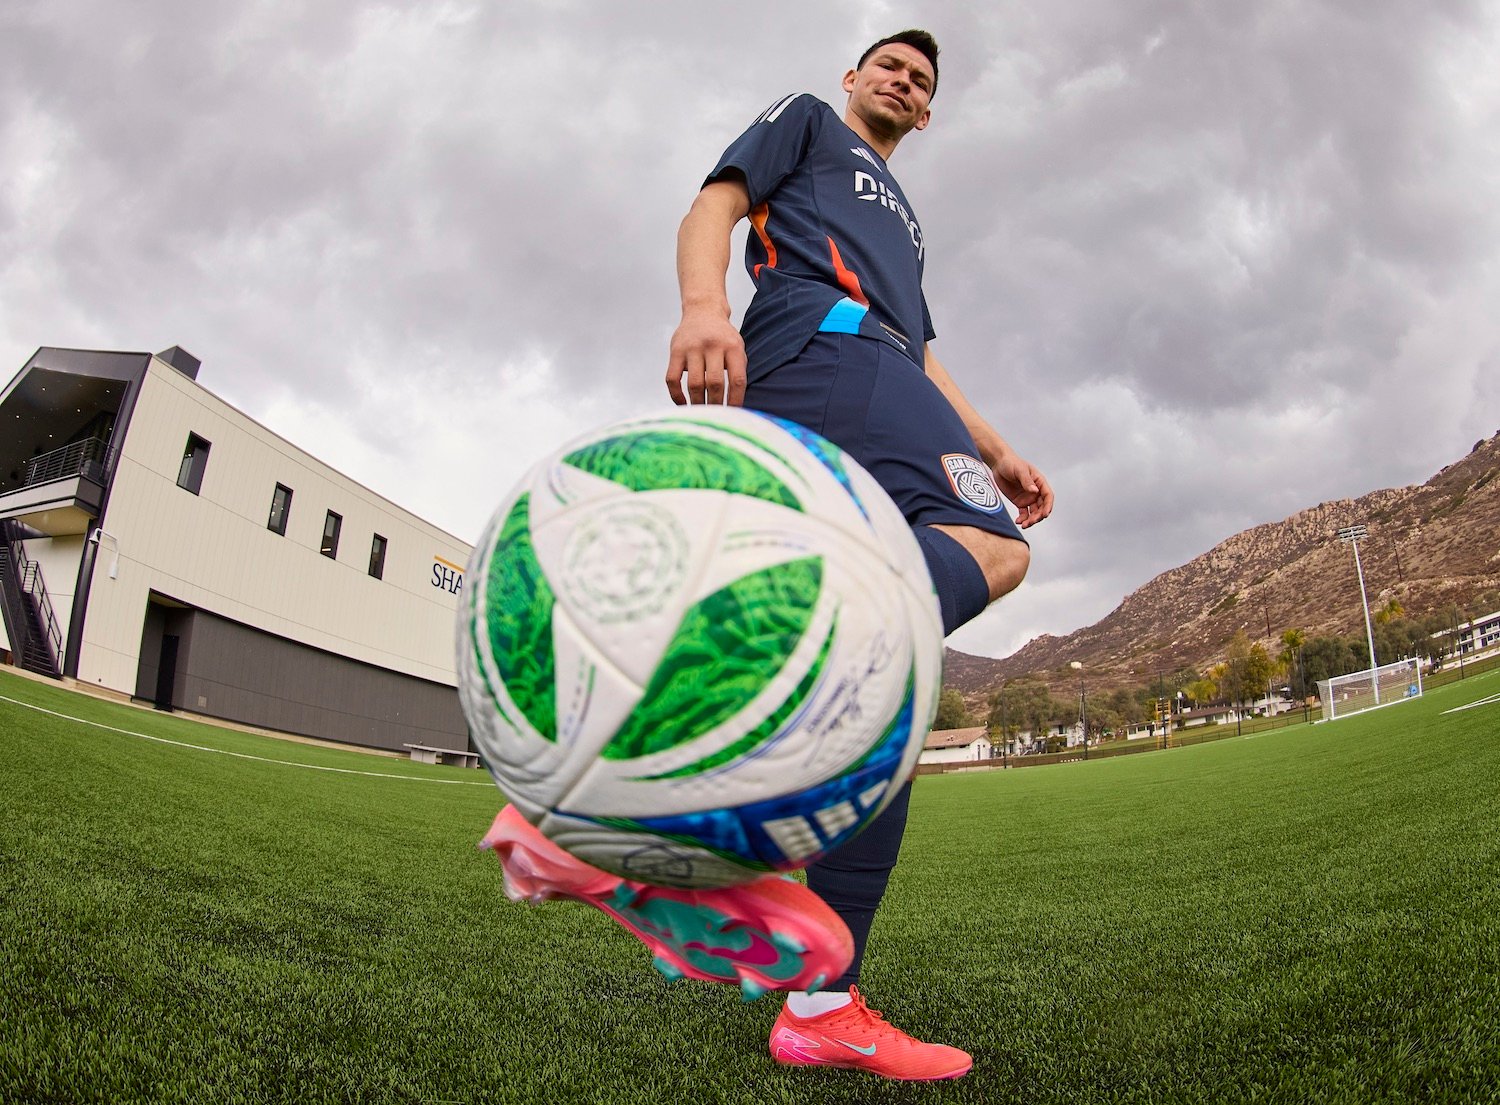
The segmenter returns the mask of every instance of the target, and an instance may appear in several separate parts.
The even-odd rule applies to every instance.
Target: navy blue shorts
[[[865,467],[896,504],[910,525],[950,525],[969,526],[1024,541],[960,416],[927,374],[906,356],[883,342],[848,334],[817,333],[795,359],[749,381],[744,406],[804,425],[828,438]]]

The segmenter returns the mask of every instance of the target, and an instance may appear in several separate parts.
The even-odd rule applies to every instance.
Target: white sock
[[[787,994],[786,1005],[790,1012],[797,1017],[806,1018],[819,1016],[841,1008],[850,1003],[852,999],[848,991],[821,991],[814,993],[803,991],[792,991]]]

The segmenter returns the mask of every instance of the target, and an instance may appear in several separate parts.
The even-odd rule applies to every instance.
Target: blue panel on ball
[[[869,806],[878,802],[885,791],[865,802],[861,797],[884,785],[893,785],[911,736],[915,713],[915,678],[909,676],[902,705],[884,734],[857,765],[842,775],[797,792],[743,805],[668,816],[625,819],[587,818],[598,823],[624,827],[698,845],[751,866],[787,869],[802,866],[851,838],[866,821]]]
[[[803,445],[840,484],[864,517],[869,521],[869,514],[853,486],[843,461],[843,451],[825,438],[804,426],[792,421],[756,411],[763,417],[779,426]]]
[[[867,819],[867,809],[859,797],[882,784],[900,785],[895,777],[909,742],[914,718],[914,686],[909,680],[903,705],[884,735],[857,767],[842,775],[796,793],[742,806],[736,812],[746,826],[751,846],[758,857],[776,867],[799,866],[835,848],[857,833]],[[786,834],[773,829],[801,817],[810,845],[814,836],[817,843],[812,855],[788,846]],[[818,819],[817,812],[833,810],[844,802],[852,805],[859,820],[841,826]]]

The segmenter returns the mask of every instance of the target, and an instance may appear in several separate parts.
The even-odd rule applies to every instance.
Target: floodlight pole
[[[1374,645],[1372,625],[1369,612],[1367,595],[1358,548],[1359,540],[1367,538],[1367,527],[1361,523],[1337,530],[1339,539],[1349,544],[1353,549],[1367,632],[1370,660],[1370,670],[1372,689],[1376,705],[1380,704],[1376,654]]]
[[[1084,755],[1083,759],[1087,762],[1089,749],[1086,710],[1086,696],[1081,662],[1072,661],[1069,666],[1079,672],[1080,684],[1080,714],[1083,737]]]

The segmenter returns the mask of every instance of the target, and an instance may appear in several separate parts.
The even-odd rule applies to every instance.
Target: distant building
[[[199,361],[176,346],[158,355],[43,348],[0,393],[0,589],[5,648],[16,664],[155,704],[272,729],[396,751],[412,741],[468,750],[467,731],[455,691],[453,624],[470,546],[358,484],[235,409],[197,381]]]
[[[1173,716],[1172,723],[1174,729],[1185,729],[1209,725],[1232,724],[1236,721],[1236,710],[1234,706],[1226,704],[1214,704],[1207,706],[1184,710]]]
[[[1460,624],[1452,628],[1431,635],[1433,640],[1442,640],[1456,643],[1459,654],[1466,657],[1500,647],[1500,611],[1496,611]]]
[[[934,731],[928,734],[918,763],[926,764],[951,763],[990,759],[993,752],[986,728],[981,726],[966,728]]]

